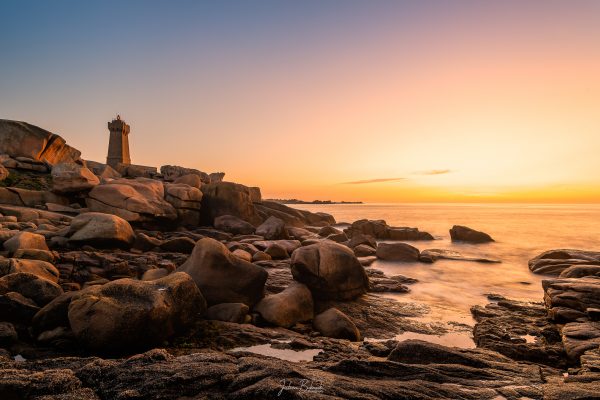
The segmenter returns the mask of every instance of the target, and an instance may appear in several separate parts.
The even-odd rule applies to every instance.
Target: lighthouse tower
[[[130,165],[131,163],[129,148],[128,137],[130,130],[130,126],[123,121],[118,114],[117,118],[108,123],[108,127],[110,134],[108,153],[107,158],[107,164],[114,168],[121,164]]]

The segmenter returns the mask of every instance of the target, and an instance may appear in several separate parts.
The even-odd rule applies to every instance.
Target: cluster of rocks
[[[26,171],[43,176],[49,187],[34,190],[16,186],[0,187],[0,397],[35,399],[165,398],[318,398],[463,398],[467,399],[574,398],[597,393],[598,354],[588,339],[597,319],[597,293],[590,263],[546,285],[546,306],[531,306],[505,300],[474,310],[478,322],[474,333],[480,349],[461,350],[419,341],[367,340],[363,338],[385,339],[416,327],[410,319],[426,312],[414,304],[398,302],[376,294],[382,292],[406,292],[416,280],[400,275],[388,276],[368,265],[378,260],[435,262],[438,258],[491,262],[496,261],[437,249],[420,250],[400,241],[433,240],[431,235],[414,228],[388,226],[384,221],[360,220],[341,230],[331,215],[298,210],[275,202],[263,201],[258,188],[223,181],[223,173],[210,174],[177,166],[162,166],[160,173],[136,166],[116,167],[84,160],[58,136],[24,123],[0,121],[0,153],[8,154],[2,163],[10,174]],[[249,353],[240,347],[266,344],[274,348],[319,352],[311,363],[294,363]],[[455,226],[451,231],[452,240],[482,242],[483,233]],[[561,368],[578,364],[571,380],[563,379]],[[544,338],[529,344],[524,335]],[[433,328],[418,324],[423,332],[432,333]],[[541,260],[568,258],[554,254]],[[27,169],[24,164],[41,166]]]
[[[579,362],[589,350],[597,349],[600,345],[600,252],[568,249],[559,249],[545,252],[536,257],[529,262],[530,269],[535,273],[553,275],[557,277],[542,281],[544,292],[544,300],[548,313],[549,318],[560,327],[562,341],[568,358],[574,362]]]
[[[588,383],[600,381],[600,252],[568,249],[549,250],[530,260],[529,265],[533,272],[556,276],[542,281],[544,301],[540,303],[528,303],[509,300],[499,296],[489,296],[495,301],[484,307],[476,306],[471,310],[477,322],[474,328],[474,337],[478,346],[499,352],[514,359],[536,363],[568,370],[563,384],[573,390],[570,398],[587,398],[579,391]]]

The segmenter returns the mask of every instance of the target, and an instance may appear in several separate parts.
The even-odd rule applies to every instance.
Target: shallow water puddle
[[[257,345],[246,347],[239,347],[229,350],[233,352],[249,352],[277,358],[288,361],[294,362],[313,361],[314,357],[322,351],[322,349],[316,349],[298,350],[273,348],[270,344],[265,344]]]

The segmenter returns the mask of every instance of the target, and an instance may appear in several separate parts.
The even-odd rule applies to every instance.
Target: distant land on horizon
[[[341,201],[323,200],[319,200],[307,201],[296,199],[266,199],[266,201],[271,201],[283,204],[365,204],[361,201]]]

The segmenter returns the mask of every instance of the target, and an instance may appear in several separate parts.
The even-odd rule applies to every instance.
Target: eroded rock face
[[[311,291],[303,284],[294,282],[282,292],[265,297],[254,307],[254,311],[258,312],[264,320],[274,325],[288,328],[299,322],[307,321],[313,318],[313,303]]]
[[[299,248],[291,256],[291,268],[294,279],[307,285],[311,290],[315,298],[328,299],[349,300],[366,293],[369,283],[364,269],[354,254],[348,247],[329,241],[324,241],[319,243]]]
[[[115,215],[96,212],[82,213],[73,219],[69,228],[68,234],[70,242],[83,244],[85,243],[100,246],[105,246],[130,247],[135,239],[135,235],[129,223],[125,220]]]
[[[202,186],[203,197],[202,201],[201,222],[208,225],[213,225],[215,218],[225,215],[231,215],[239,218],[253,225],[257,225],[262,222],[253,204],[248,187],[243,185],[230,182],[219,182]]]
[[[130,353],[159,344],[188,328],[206,309],[206,303],[201,293],[188,274],[175,273],[166,277],[152,281],[140,281],[129,279],[119,279],[103,285],[92,286],[73,296],[68,308],[68,316],[71,328],[79,342],[92,352],[113,354],[120,353]]]
[[[81,152],[67,145],[65,140],[61,137],[38,127],[24,122],[0,119],[0,154],[7,154],[13,158],[20,157],[24,157],[54,165],[63,162],[74,162],[80,159]]]
[[[71,193],[89,190],[98,185],[100,182],[99,178],[87,168],[77,163],[59,163],[52,168],[52,190],[59,193]]]
[[[177,269],[190,275],[201,291],[209,305],[224,303],[243,303],[249,306],[256,304],[264,295],[264,286],[268,275],[265,270],[251,263],[234,256],[225,245],[211,238],[204,238],[197,242],[191,255],[186,262]]]
[[[448,231],[450,232],[451,240],[454,241],[476,243],[482,243],[491,242],[495,241],[486,233],[479,231],[473,229],[465,226],[455,225]]]
[[[101,212],[116,215],[130,222],[137,221],[146,221],[161,218],[169,220],[173,220],[177,218],[177,211],[170,203],[165,200],[165,196],[163,183],[156,180],[144,178],[138,178],[134,179],[116,179],[106,183],[96,186],[90,191],[89,196],[86,201],[90,211]]]

